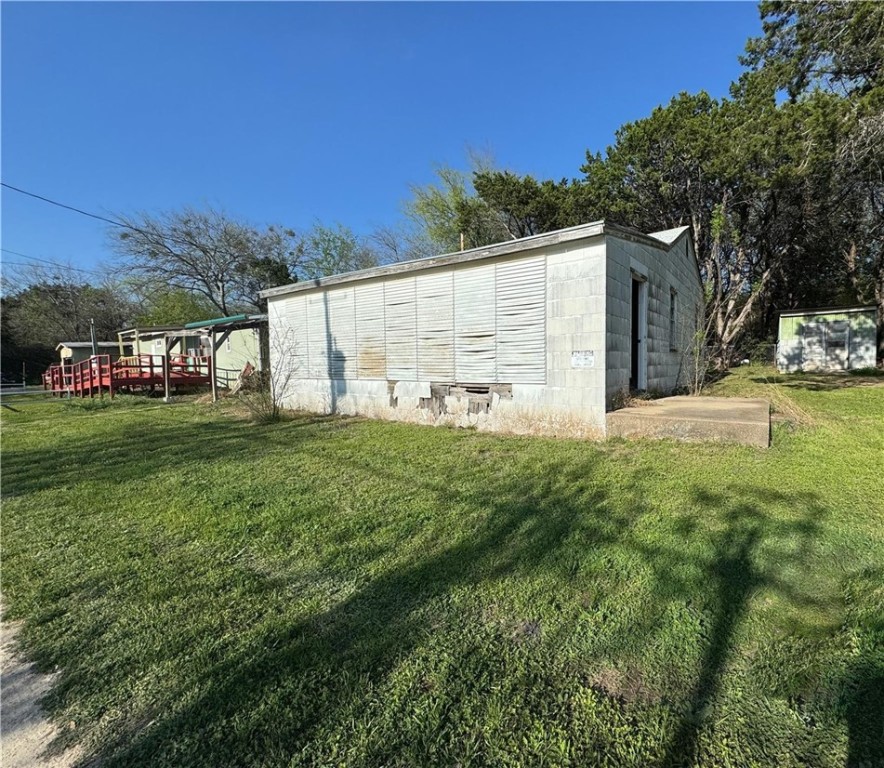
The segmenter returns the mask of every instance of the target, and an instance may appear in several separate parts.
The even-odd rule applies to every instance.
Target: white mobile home
[[[434,258],[396,264],[271,289],[261,294],[268,299],[270,363],[277,396],[285,407],[436,424],[450,424],[521,433],[604,436],[606,413],[621,393],[631,390],[673,391],[687,380],[691,343],[702,308],[702,286],[688,228],[646,234],[602,221],[558,231]]]

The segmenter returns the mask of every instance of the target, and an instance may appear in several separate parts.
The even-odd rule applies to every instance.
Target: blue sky
[[[431,182],[434,163],[464,166],[466,146],[491,150],[499,166],[541,177],[577,177],[587,149],[603,150],[622,123],[642,117],[680,91],[704,90],[721,97],[741,71],[737,58],[747,39],[761,30],[754,3],[375,4],[315,3],[2,3],[2,177],[4,182],[98,213],[167,210],[186,204],[212,204],[257,223],[282,223],[301,231],[317,220],[343,223],[361,233],[398,221],[411,184]],[[38,257],[68,261],[86,269],[111,259],[102,223],[2,190],[2,247]],[[3,252],[6,263],[22,259]]]

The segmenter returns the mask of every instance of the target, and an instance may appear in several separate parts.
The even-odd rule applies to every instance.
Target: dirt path
[[[58,733],[58,729],[47,720],[39,704],[40,699],[50,690],[54,676],[40,674],[34,670],[34,666],[19,656],[17,648],[17,637],[21,627],[20,622],[2,621],[0,625],[0,764],[5,768],[68,768],[74,765],[81,753],[77,748],[70,749],[60,755],[45,755],[46,749]]]

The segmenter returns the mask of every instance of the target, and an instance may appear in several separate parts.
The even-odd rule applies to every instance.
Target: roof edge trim
[[[438,256],[401,262],[304,281],[271,288],[260,292],[261,298],[269,298],[347,283],[399,275],[513,254],[553,245],[585,239],[602,235],[609,235],[643,243],[650,246],[668,251],[690,231],[688,227],[670,243],[650,235],[628,227],[601,220],[541,234]]]

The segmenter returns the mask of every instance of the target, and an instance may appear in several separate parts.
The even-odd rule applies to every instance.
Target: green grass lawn
[[[751,367],[734,372],[709,392],[772,397],[779,415],[771,449],[661,442],[590,442],[508,437],[362,420],[301,416],[281,424],[256,426],[213,406],[119,399],[111,407],[28,402],[2,413],[3,589],[8,617],[25,619],[24,642],[41,667],[63,672],[45,704],[64,729],[59,745],[76,739],[105,768],[113,766],[556,766],[884,766],[884,385],[873,380],[777,377],[769,370]]]

